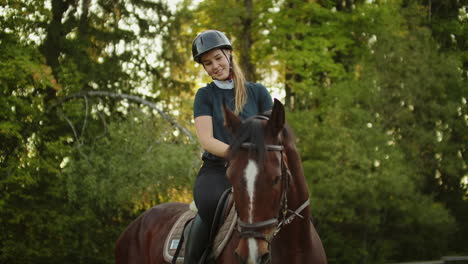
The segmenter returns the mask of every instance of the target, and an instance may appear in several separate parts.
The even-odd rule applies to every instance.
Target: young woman
[[[194,188],[194,199],[198,209],[198,214],[193,222],[186,247],[184,263],[198,263],[208,243],[210,230],[218,201],[225,190],[232,186],[225,176],[226,170],[225,160],[231,137],[230,133],[224,128],[224,121],[222,109],[223,103],[243,119],[271,110],[272,106],[272,99],[268,91],[262,84],[246,82],[243,73],[233,58],[231,41],[221,32],[216,30],[207,30],[198,35],[194,40],[192,46],[193,59],[202,65],[208,75],[212,77],[213,81],[198,90],[195,97],[193,110],[197,135],[202,147],[205,151],[202,157],[203,164],[197,176]]]

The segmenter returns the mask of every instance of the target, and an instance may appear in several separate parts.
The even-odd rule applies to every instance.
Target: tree
[[[202,30],[215,28],[226,33],[233,43],[234,48],[234,52],[239,60],[238,62],[246,76],[247,80],[254,82],[259,79],[259,70],[256,65],[262,63],[262,58],[259,57],[256,50],[261,48],[262,31],[265,29],[264,25],[266,16],[273,3],[271,0],[247,0],[211,1],[203,1],[197,8],[197,29]]]
[[[2,253],[0,258],[2,262],[29,262],[31,256],[51,256],[51,242],[56,243],[60,238],[60,233],[63,226],[57,222],[68,220],[60,217],[54,217],[56,210],[60,210],[63,200],[63,194],[57,187],[58,180],[57,173],[60,155],[69,149],[65,146],[57,149],[55,144],[61,140],[47,141],[47,133],[50,127],[46,125],[45,103],[46,91],[58,88],[51,70],[43,62],[39,53],[35,47],[18,39],[18,35],[2,32],[0,47],[1,53],[0,82],[2,101],[0,129],[1,145],[1,171],[0,186],[2,190],[0,198],[1,244]],[[51,221],[54,225],[49,226]]]
[[[385,121],[385,128],[394,135],[395,142],[400,145],[408,159],[415,163],[418,186],[425,194],[434,195],[436,200],[444,204],[454,216],[460,231],[454,237],[451,250],[458,252],[465,250],[459,246],[466,233],[466,212],[468,204],[465,199],[468,192],[467,186],[461,182],[467,173],[466,145],[467,139],[464,132],[467,128],[463,117],[468,110],[465,101],[466,95],[466,80],[460,72],[463,68],[464,58],[452,50],[448,51],[432,38],[433,33],[425,24],[427,17],[419,12],[424,6],[407,4],[402,6],[400,20],[395,14],[395,10],[382,14],[382,24],[376,22],[374,32],[378,39],[372,48],[374,52],[366,74],[375,81],[376,88],[381,95],[373,106],[374,111],[379,113]],[[383,30],[381,26],[387,28],[390,20],[395,22],[395,29]]]
[[[297,24],[287,23],[288,16],[279,17],[279,25],[275,30],[276,34],[281,34],[280,28],[286,29],[278,39],[284,43],[280,50],[287,54],[282,61],[289,72],[284,81],[304,101],[302,105],[314,111],[297,111],[291,125],[301,128],[299,142],[303,149],[305,168],[310,176],[312,195],[316,200],[320,233],[324,238],[331,260],[338,262],[381,263],[387,260],[406,260],[433,257],[439,257],[455,247],[449,248],[449,238],[453,236],[456,224],[445,207],[451,208],[446,201],[439,205],[431,199],[435,192],[426,190],[420,180],[433,180],[441,163],[437,159],[441,154],[436,151],[438,129],[445,127],[443,134],[458,135],[458,130],[466,125],[461,118],[467,107],[460,102],[464,96],[457,61],[440,52],[430,38],[430,31],[422,24],[418,6],[404,7],[397,2],[368,4],[356,3],[345,8],[334,4],[329,1],[322,6],[299,1],[289,1],[289,5],[301,8],[279,10],[278,15],[283,12],[301,23]],[[320,20],[320,14],[328,13],[340,22],[333,32],[342,32],[347,45],[328,58],[330,62],[342,66],[343,71],[331,82],[312,81],[314,76],[320,76],[320,72],[313,72],[317,67],[304,66],[314,62],[320,64],[320,60],[314,58],[307,39],[311,29],[302,29],[300,25],[312,20],[310,16],[302,19],[301,14],[317,14],[312,18],[324,22],[318,29],[333,28],[326,19]],[[452,168],[458,167],[459,171],[453,171],[450,190],[454,190],[455,198],[449,203],[454,205],[463,201],[466,191],[459,182],[466,172],[461,158],[466,140],[460,137],[448,136],[455,142],[441,144],[449,153],[443,154],[454,157],[444,161]],[[428,243],[425,233],[435,230],[442,235],[437,244]],[[440,124],[454,121],[456,130]],[[332,70],[331,63],[322,68],[326,72]],[[408,229],[419,230],[407,236]],[[458,219],[458,228],[465,225]],[[405,222],[401,226],[395,222]]]
[[[2,6],[0,13],[0,174],[0,262],[13,263],[110,263],[114,240],[126,225],[144,209],[157,203],[190,197],[190,185],[199,156],[198,149],[176,127],[191,127],[193,93],[199,81],[211,81],[191,59],[190,48],[193,37],[202,30],[213,28],[226,32],[233,42],[237,57],[249,79],[284,89],[290,110],[288,117],[296,132],[311,193],[312,211],[331,263],[378,263],[436,258],[443,254],[465,254],[464,239],[468,234],[466,167],[467,117],[466,38],[466,10],[460,1],[441,1],[287,0],[203,1],[195,8],[190,0],[182,1],[175,12],[162,1],[72,1],[68,0],[26,1],[11,0]],[[428,238],[438,233],[438,241]]]
[[[10,1],[2,7],[0,23],[1,31],[0,52],[0,90],[2,94],[0,129],[1,151],[0,201],[1,243],[0,262],[11,263],[45,262],[50,263],[111,263],[114,240],[123,229],[140,212],[152,204],[179,197],[178,190],[184,195],[189,173],[197,153],[182,135],[178,135],[166,121],[152,118],[152,110],[145,107],[141,116],[130,115],[130,104],[120,100],[96,100],[86,95],[82,101],[69,101],[53,108],[59,99],[77,92],[102,89],[108,92],[125,92],[136,94],[142,85],[156,94],[160,89],[173,88],[162,84],[178,84],[162,72],[154,62],[146,60],[148,53],[146,49],[134,49],[138,45],[150,45],[148,38],[163,34],[170,14],[164,4],[144,1],[119,2],[65,1],[53,0],[50,7],[39,1]],[[147,183],[158,178],[159,183],[174,187],[163,191],[153,189],[161,185]],[[124,180],[132,176],[141,180],[136,184],[122,187]],[[123,161],[132,159],[141,166],[139,172]],[[154,151],[163,147],[173,156],[165,157]],[[144,145],[148,155],[142,160],[138,155]],[[161,123],[158,127],[140,120],[146,119]],[[152,172],[157,164],[161,173],[156,178]],[[158,105],[164,111],[170,107],[161,100]],[[128,133],[133,133],[132,143],[126,142]],[[156,141],[151,152],[149,141]],[[113,162],[111,168],[104,158]],[[131,190],[134,196],[122,192]],[[139,26],[128,29],[135,22]],[[183,167],[179,162],[188,162]],[[114,169],[115,173],[105,173]],[[109,149],[100,149],[101,145]]]
[[[354,100],[363,96],[361,83],[349,83],[331,88],[334,95],[329,99],[338,97],[342,98],[334,105],[327,107],[326,114],[321,114],[324,121],[320,123],[316,122],[316,111],[296,111],[289,114],[289,122],[294,126],[295,132],[299,136],[298,146],[302,154],[305,173],[307,177],[311,194],[312,215],[324,244],[330,263],[384,263],[422,258],[438,257],[447,249],[447,242],[454,230],[453,220],[445,208],[420,192],[413,179],[414,168],[411,163],[406,163],[403,150],[391,143],[391,136],[385,133],[374,114],[364,107],[354,104]],[[438,233],[438,240],[429,239],[434,232]]]

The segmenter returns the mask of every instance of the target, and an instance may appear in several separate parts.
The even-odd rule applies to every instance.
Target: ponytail
[[[247,92],[245,84],[246,81],[243,73],[236,61],[231,59],[232,67],[232,72],[233,76],[232,77],[234,81],[235,97],[235,107],[234,111],[237,115],[241,112],[247,101]]]

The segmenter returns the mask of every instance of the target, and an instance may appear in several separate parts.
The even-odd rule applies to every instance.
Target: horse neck
[[[309,193],[307,184],[305,180],[304,173],[300,156],[296,149],[294,144],[286,144],[285,147],[285,153],[287,157],[288,162],[288,166],[292,177],[291,184],[288,191],[288,207],[293,210],[297,209],[300,206],[309,199]],[[303,212],[305,214],[307,210],[307,218],[310,218],[310,211],[308,206]]]
[[[305,180],[304,173],[300,156],[294,144],[290,144],[285,146],[285,154],[287,155],[288,165],[292,178],[287,195],[288,203],[288,209],[295,211],[307,201],[309,200],[309,195],[308,186]],[[299,213],[303,218],[296,217],[296,221],[291,222],[295,224],[290,226],[296,226],[301,234],[308,235],[307,232],[301,232],[300,230],[304,231],[309,229],[310,221],[311,217],[310,206],[308,206]]]
[[[314,256],[310,249],[314,248],[314,243],[311,237],[312,229],[311,230],[310,211],[309,206],[299,213],[303,218],[297,217],[289,224],[285,225],[279,234],[278,233],[277,241],[274,245],[275,249],[271,251],[276,256],[272,259],[287,260],[291,263],[310,263],[310,261]],[[287,156],[289,169],[291,173],[292,179],[288,192],[288,208],[293,211],[297,210],[301,205],[309,199],[309,194],[303,171],[300,157],[293,144],[292,146],[285,146],[285,153]],[[285,249],[284,245],[289,245]],[[283,262],[273,262],[274,264]]]

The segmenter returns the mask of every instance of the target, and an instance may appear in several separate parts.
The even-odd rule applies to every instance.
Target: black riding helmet
[[[215,30],[206,30],[199,34],[194,40],[192,44],[192,52],[193,58],[196,62],[201,63],[201,56],[207,52],[217,48],[223,49],[227,49],[232,50],[232,46],[229,40],[225,35],[225,34],[219,31]]]

